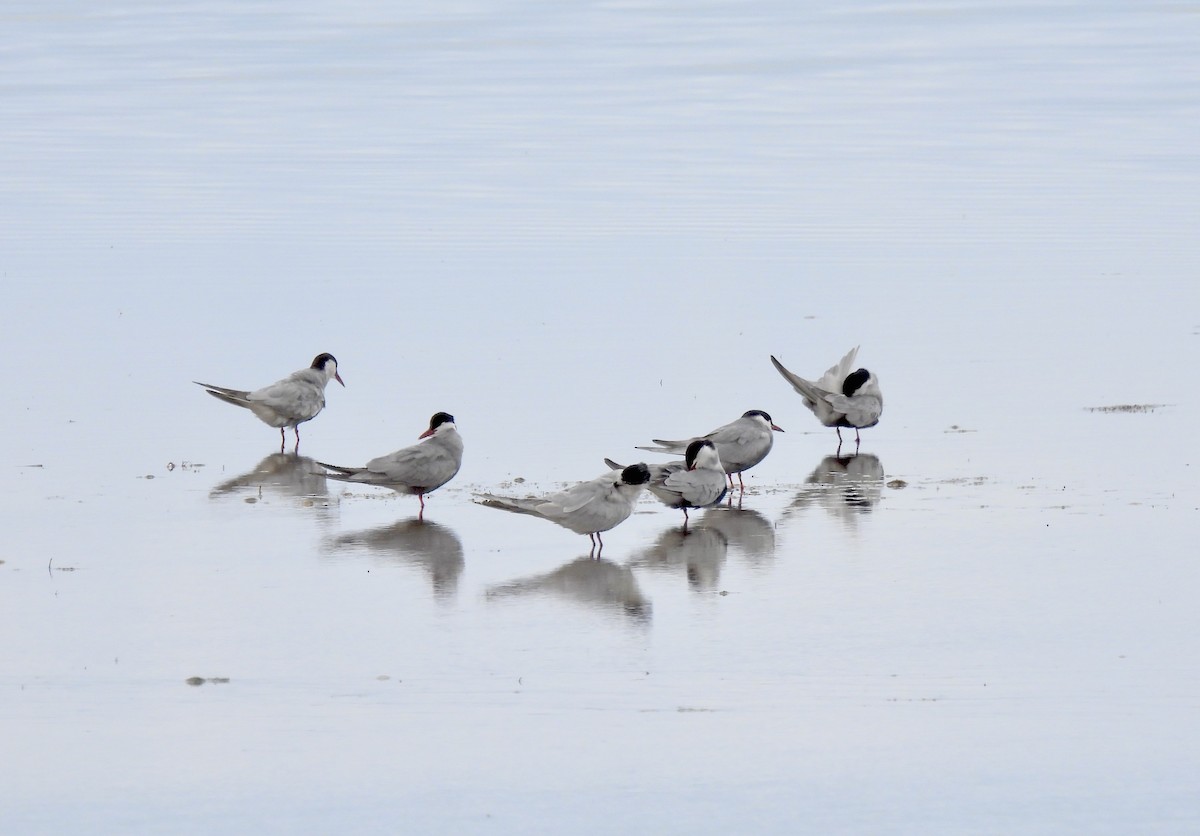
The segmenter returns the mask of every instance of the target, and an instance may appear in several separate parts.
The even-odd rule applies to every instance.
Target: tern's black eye
[[[864,368],[860,368],[846,377],[842,387],[842,395],[849,397],[853,395],[870,379],[870,372]]]

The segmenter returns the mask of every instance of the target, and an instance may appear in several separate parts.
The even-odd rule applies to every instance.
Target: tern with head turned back
[[[652,439],[655,446],[641,446],[636,448],[647,451],[680,454],[685,452],[691,442],[702,438],[713,442],[725,473],[729,475],[730,487],[732,487],[732,475],[737,473],[740,489],[744,492],[742,473],[760,463],[772,449],[774,440],[773,433],[784,431],[781,427],[775,425],[769,414],[761,410],[749,410],[737,419],[702,436],[679,440]]]
[[[419,496],[420,508],[418,519],[422,519],[425,506],[424,497],[451,480],[460,469],[464,446],[453,416],[445,412],[438,412],[431,417],[428,429],[421,433],[419,443],[371,460],[361,467],[345,467],[316,462],[327,471],[328,478],[342,481],[388,488],[402,494]]]
[[[254,391],[237,390],[194,381],[211,395],[226,402],[249,410],[264,423],[281,430],[281,453],[284,449],[286,428],[293,428],[296,438],[295,451],[299,444],[299,424],[313,419],[325,407],[325,388],[331,379],[345,386],[338,372],[336,359],[329,352],[316,355],[309,368],[300,370],[279,381]]]
[[[685,520],[683,528],[687,530],[689,509],[711,506],[721,501],[727,493],[726,476],[715,446],[710,439],[698,439],[691,442],[686,449],[684,460],[649,465],[650,475],[648,490],[669,507],[683,510]],[[605,461],[613,470],[621,470],[623,466],[606,457]]]
[[[484,506],[540,517],[577,533],[589,535],[594,551],[598,543],[601,551],[604,545],[599,533],[613,529],[629,517],[638,498],[650,480],[650,471],[646,464],[638,463],[624,468],[616,473],[610,471],[594,479],[577,484],[563,491],[543,497],[518,498],[497,496],[492,494],[479,494],[477,501]]]
[[[837,428],[838,450],[840,452],[842,440],[840,429],[844,427],[856,429],[856,452],[861,442],[859,430],[877,425],[883,409],[882,395],[877,377],[865,368],[853,370],[858,350],[856,345],[838,363],[831,367],[817,381],[809,381],[786,369],[773,355],[770,359],[780,375],[802,396],[804,403],[824,426]]]

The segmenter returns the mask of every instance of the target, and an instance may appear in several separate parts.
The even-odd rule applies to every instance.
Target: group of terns
[[[481,494],[476,498],[481,505],[541,517],[575,532],[588,535],[594,547],[603,543],[599,536],[629,518],[643,489],[648,489],[663,505],[683,511],[686,532],[689,510],[716,505],[733,489],[733,474],[737,474],[739,488],[744,491],[742,473],[760,463],[773,447],[774,433],[783,431],[765,411],[755,409],[704,435],[680,440],[654,439],[652,445],[635,448],[651,452],[683,455],[683,459],[660,464],[637,463],[625,466],[606,458],[607,473],[547,496],[523,498]],[[452,414],[437,411],[416,444],[373,459],[356,468],[317,462],[326,477],[347,482],[378,486],[418,497],[423,518],[425,496],[450,481],[461,468],[463,441]],[[877,425],[882,412],[882,396],[876,376],[864,368],[855,368],[857,346],[814,382],[792,373],[771,355],[772,364],[824,426],[837,429],[839,456],[842,442],[841,428],[856,429],[856,454],[860,443],[859,430]],[[281,453],[286,443],[286,428],[293,428],[298,451],[300,424],[313,419],[325,407],[325,388],[332,379],[345,387],[333,354],[317,354],[310,366],[260,389],[245,391],[196,382],[217,399],[248,409],[263,422],[281,431]]]

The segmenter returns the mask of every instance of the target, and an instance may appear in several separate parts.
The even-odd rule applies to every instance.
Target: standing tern
[[[727,493],[726,475],[715,446],[710,439],[696,439],[687,446],[684,460],[649,466],[650,480],[647,487],[661,502],[669,507],[683,510],[685,518],[684,531],[688,530],[688,508],[703,508],[720,502]],[[624,469],[621,465],[606,457],[605,462],[614,470]]]
[[[338,373],[336,360],[329,352],[315,356],[310,367],[298,371],[279,381],[254,391],[237,390],[194,381],[211,395],[223,401],[248,409],[264,423],[281,430],[281,453],[285,447],[285,428],[292,427],[296,437],[295,451],[299,444],[299,424],[313,419],[325,407],[325,388],[331,379],[346,386]]]
[[[541,517],[577,533],[589,535],[594,550],[598,544],[603,549],[600,533],[612,529],[629,517],[638,498],[650,479],[650,471],[646,464],[640,463],[623,468],[616,479],[611,471],[593,479],[575,485],[563,491],[543,497],[518,498],[479,494],[480,505]]]
[[[737,473],[740,488],[744,493],[744,484],[741,473],[762,462],[772,448],[774,439],[773,432],[783,432],[782,428],[774,424],[769,414],[761,410],[750,410],[734,421],[699,437],[713,442],[725,472],[729,475],[729,483],[732,488],[732,475]],[[698,438],[679,440],[652,439],[655,446],[641,446],[636,448],[649,451],[680,454],[685,452],[689,444]]]
[[[882,396],[877,377],[863,367],[851,372],[858,350],[857,345],[815,382],[807,380],[789,371],[772,355],[770,359],[780,374],[802,397],[805,404],[824,426],[837,428],[839,454],[842,441],[840,430],[843,427],[856,429],[856,453],[860,444],[860,429],[875,426],[879,421],[883,407]]]
[[[329,478],[343,481],[389,488],[401,494],[416,494],[421,502],[418,519],[422,519],[425,507],[424,495],[432,492],[452,479],[460,469],[464,445],[453,416],[445,412],[437,412],[431,417],[428,429],[421,433],[419,443],[371,460],[363,467],[343,467],[320,462],[316,463],[328,471]]]

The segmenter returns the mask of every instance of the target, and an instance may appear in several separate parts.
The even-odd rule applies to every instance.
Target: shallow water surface
[[[15,5],[6,11],[0,263],[7,287],[0,332],[12,369],[0,487],[8,521],[0,558],[1,831],[8,832],[870,832],[1183,832],[1200,828],[1197,516],[1197,404],[1187,378],[1200,361],[1197,129],[1200,19],[1183,7],[1056,3],[845,3],[825,9],[784,3],[410,4],[404,8],[197,1],[172,6]],[[474,503],[477,492],[536,494],[603,473],[605,456],[632,462],[636,444],[706,432],[751,409],[765,409],[786,432],[726,504],[683,517],[646,496],[595,556],[585,536]],[[356,463],[414,442],[436,410],[452,411],[467,444],[462,472],[426,501],[325,479],[315,461]],[[254,388],[276,379],[330,350],[347,384],[282,452],[277,431],[205,395],[191,380]],[[768,355],[813,378],[855,345],[885,391],[882,423],[838,447],[769,364]]]

